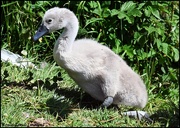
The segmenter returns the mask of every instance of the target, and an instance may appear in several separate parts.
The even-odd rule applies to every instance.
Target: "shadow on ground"
[[[69,88],[60,88],[57,83],[57,81],[61,81],[63,80],[61,77],[61,73],[60,73],[52,79],[47,78],[45,81],[39,80],[38,80],[33,83],[29,82],[33,79],[33,73],[31,72],[29,72],[29,78],[21,81],[19,82],[7,80],[8,75],[9,77],[8,71],[4,71],[4,78],[1,78],[1,84],[2,82],[1,89],[8,87],[11,87],[13,90],[13,87],[21,87],[25,89],[32,90],[33,90],[33,88],[38,86],[50,91],[55,90],[55,93],[56,97],[52,97],[48,99],[47,98],[46,104],[49,109],[50,114],[54,115],[60,121],[64,120],[69,113],[76,109],[80,109],[79,110],[83,108],[86,109],[92,109],[97,108],[100,106],[101,102],[96,100],[93,98],[88,94],[79,89]],[[53,81],[53,84],[50,83],[50,81]]]
[[[76,91],[72,89],[73,90],[71,90],[65,88],[61,89],[58,89],[54,92],[58,94],[58,97],[52,97],[48,99],[46,103],[49,108],[51,114],[55,116],[59,115],[58,116],[58,120],[61,121],[65,119],[71,112],[75,110],[79,110],[83,108],[87,109],[91,109],[96,108],[99,106],[100,102],[93,99],[92,97],[85,93],[83,93],[83,98],[80,98],[82,94],[81,93],[81,92]],[[62,97],[59,97],[60,96]]]
[[[150,116],[151,120],[152,118],[154,122],[159,122],[161,123],[161,127],[168,127],[165,125],[168,125],[170,127],[179,127],[179,107],[172,103],[172,104],[170,103],[171,106],[169,110],[166,110],[160,109],[154,113],[154,114]]]

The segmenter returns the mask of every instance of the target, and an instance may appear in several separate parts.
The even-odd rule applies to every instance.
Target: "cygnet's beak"
[[[41,24],[41,25],[38,29],[38,30],[35,34],[33,38],[34,41],[36,41],[41,37],[46,34],[50,32],[49,31],[46,26],[43,25],[45,24]]]

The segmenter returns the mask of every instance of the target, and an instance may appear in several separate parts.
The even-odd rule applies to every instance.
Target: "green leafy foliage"
[[[63,1],[65,2],[55,1],[52,2],[48,1],[35,1],[37,2],[26,1],[22,2],[18,1],[14,2],[2,1],[1,9],[3,14],[1,20],[1,25],[2,47],[7,48],[12,51],[20,54],[24,50],[28,52],[27,57],[31,57],[39,61],[46,59],[46,61],[53,61],[52,52],[54,42],[60,33],[56,32],[41,39],[37,42],[33,42],[31,39],[38,27],[45,11],[53,6],[66,7],[71,9],[77,16],[80,22],[80,29],[77,38],[93,38],[99,42],[109,47],[117,54],[124,58],[131,67],[139,73],[144,74],[144,79],[147,79],[146,83],[148,87],[154,82],[158,82],[154,78],[163,75],[164,73],[161,69],[163,68],[167,76],[169,74],[168,69],[178,76],[179,52],[179,6],[179,2],[174,1],[170,2],[159,2],[155,1],[145,2],[136,2],[130,1],[126,2],[116,1],[106,1],[102,2],[98,1],[92,1],[88,2],[84,1],[71,2]]]
[[[179,2],[174,1],[170,2],[159,2],[155,1],[147,2],[136,2],[130,1],[126,2],[114,1],[107,1],[103,2],[97,1],[92,1],[88,2],[84,1],[71,2],[47,1],[39,1],[35,2],[27,1],[22,2],[18,1],[14,2],[2,1],[1,9],[3,14],[1,20],[2,47],[7,48],[12,51],[19,54],[23,50],[28,51],[27,57],[31,57],[35,56],[38,61],[45,59],[48,61],[52,61],[52,51],[55,40],[60,33],[58,32],[47,36],[38,42],[33,42],[31,39],[38,27],[45,11],[51,7],[56,6],[69,8],[74,12],[75,12],[80,22],[80,29],[77,38],[94,38],[101,43],[108,46],[116,53],[122,56],[126,60],[128,64],[141,74],[147,74],[145,78],[151,81],[148,85],[154,81],[149,79],[150,75],[143,69],[154,68],[151,78],[163,74],[161,70],[163,67],[167,74],[168,68],[176,69],[178,68],[179,58],[179,10]],[[156,60],[158,63],[154,65],[156,67],[151,67]]]
[[[160,69],[163,67],[166,71],[170,68],[175,69],[178,77],[178,69],[177,71],[179,60],[179,23],[178,25],[179,17],[179,13],[178,2],[159,2],[155,1],[149,2],[132,2],[134,1],[122,2],[117,1],[115,2],[97,2],[94,1],[90,2],[83,2],[83,6],[81,5],[77,10],[84,10],[83,15],[79,20],[85,22],[80,22],[80,25],[83,26],[84,33],[79,37],[92,37],[111,48],[114,52],[122,56],[128,63],[132,67],[140,73],[147,75],[143,78],[149,82],[145,83],[149,86],[152,82],[158,82],[151,78],[162,75],[163,73]],[[80,14],[76,14],[80,17]]]

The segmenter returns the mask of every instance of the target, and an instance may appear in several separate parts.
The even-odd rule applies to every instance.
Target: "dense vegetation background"
[[[93,38],[102,43],[108,46],[116,53],[122,56],[127,61],[129,65],[142,74],[146,74],[148,81],[149,79],[148,86],[153,82],[166,81],[173,82],[178,82],[178,77],[179,47],[179,2],[174,1],[172,2],[159,2],[155,1],[149,2],[134,2],[130,1],[125,3],[118,1],[111,2],[111,1],[96,2],[74,1],[70,2],[64,1],[56,1],[52,2],[48,1],[40,1],[34,2],[26,1],[22,2],[18,1],[11,2],[6,1],[2,2],[1,31],[2,42],[1,47],[6,48],[15,53],[21,53],[22,49],[28,52],[28,57],[36,57],[36,60],[40,61],[44,60],[49,61],[53,61],[52,55],[52,51],[55,40],[59,33],[53,34],[44,38],[39,42],[33,42],[31,39],[41,22],[44,12],[48,9],[55,6],[66,7],[72,10],[78,17],[80,24],[80,30],[77,38],[82,38],[84,37]],[[158,81],[154,79],[158,76]]]
[[[4,48],[21,55],[21,51],[25,50],[27,53],[26,58],[31,58],[36,65],[43,60],[50,63],[54,61],[52,55],[55,40],[60,35],[61,31],[53,33],[44,37],[37,42],[33,42],[31,39],[41,22],[44,12],[50,8],[55,6],[68,8],[74,12],[78,18],[80,23],[80,27],[77,38],[92,38],[109,47],[117,54],[121,56],[134,70],[140,74],[145,82],[150,93],[159,95],[165,99],[169,99],[179,106],[179,98],[178,94],[179,84],[179,1],[151,1],[145,2],[129,1],[125,2],[117,1],[92,1],[88,2],[84,1],[33,1],[35,2],[27,1],[15,1],[11,2],[7,1],[1,1],[1,48]]]

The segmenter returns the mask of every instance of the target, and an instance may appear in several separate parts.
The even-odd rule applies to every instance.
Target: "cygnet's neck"
[[[62,34],[61,34],[56,42],[56,46],[54,47],[58,47],[58,51],[59,49],[61,53],[66,52],[70,52],[72,49],[73,42],[74,42],[78,32],[79,26],[78,20],[75,15],[73,14],[74,16],[71,17],[71,21],[69,21],[64,29]]]

